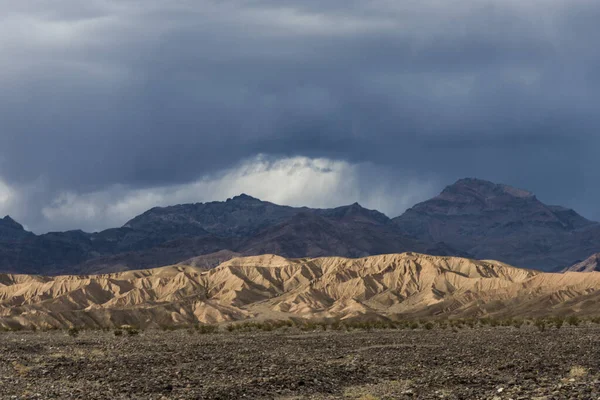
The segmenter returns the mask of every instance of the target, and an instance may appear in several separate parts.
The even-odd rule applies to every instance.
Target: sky
[[[534,191],[543,202],[571,207],[590,219],[600,220],[600,45],[600,3],[596,0],[219,0],[34,0],[23,2],[0,0],[0,216],[9,214],[35,233],[72,229],[92,231],[120,225],[150,207],[189,202],[223,200],[243,192],[273,202],[324,208],[357,202],[395,217],[412,205],[433,196],[461,177],[477,177]]]

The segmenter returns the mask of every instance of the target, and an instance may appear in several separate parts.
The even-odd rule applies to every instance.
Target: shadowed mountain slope
[[[7,220],[6,239],[0,239],[0,271],[43,274],[100,273],[155,267],[179,263],[188,259],[221,251],[250,255],[273,253],[288,257],[342,256],[353,257],[408,251],[426,252],[439,255],[469,255],[444,244],[422,242],[403,233],[388,217],[376,211],[366,209],[357,204],[331,209],[292,208],[262,201],[242,194],[224,202],[199,203],[152,209],[126,223],[123,227],[90,234],[80,231],[58,232],[37,236],[24,230],[22,226]]]
[[[251,318],[274,319],[297,317],[314,319],[333,318],[388,318],[504,316],[529,316],[577,313],[585,315],[600,313],[600,273],[576,273],[554,274],[516,268],[494,261],[477,261],[461,258],[404,253],[353,259],[336,257],[292,259],[269,255],[232,259],[209,271],[189,266],[177,266],[93,276],[66,276],[50,277],[6,274],[0,275],[0,326],[11,328],[33,326],[44,328],[73,326],[106,327],[125,324],[150,326],[237,321]]]
[[[403,232],[422,241],[442,242],[471,254],[476,258],[486,258],[497,259],[515,265],[543,270],[553,270],[570,264],[600,250],[600,224],[587,220],[572,210],[557,206],[548,206],[538,200],[535,195],[527,191],[476,179],[463,179],[446,188],[439,196],[416,205],[394,220]]]
[[[18,273],[61,274],[84,273],[99,273],[148,268],[180,263],[188,259],[223,251],[244,255],[271,253],[286,257],[308,257],[331,256],[354,257],[409,251],[440,255],[495,259],[515,265],[543,270],[559,270],[600,251],[600,224],[586,219],[569,209],[542,204],[531,192],[476,179],[463,179],[448,187],[438,196],[415,206],[393,220],[378,211],[366,209],[358,204],[329,209],[317,209],[282,206],[243,195],[224,201],[153,208],[129,221],[122,227],[95,233],[72,231],[34,235],[9,217],[0,220],[0,271]]]

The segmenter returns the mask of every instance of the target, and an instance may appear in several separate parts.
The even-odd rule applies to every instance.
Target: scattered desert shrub
[[[244,322],[242,323],[232,324],[228,326],[227,330],[231,332],[237,331],[242,332],[248,332],[254,330],[254,326],[255,324],[251,322]]]
[[[546,327],[546,322],[544,319],[540,318],[539,318],[535,320],[534,324],[539,331],[541,332],[545,331]]]
[[[204,324],[196,327],[198,333],[203,334],[213,334],[218,332],[219,330],[218,325]]]
[[[334,321],[331,325],[331,329],[335,331],[339,331],[343,329],[343,325],[339,322],[341,321]]]
[[[113,332],[114,336],[118,337],[123,335],[123,330],[119,329],[115,329]]]
[[[553,319],[553,323],[556,328],[556,329],[560,329],[563,325],[564,323],[564,319],[560,317],[557,317]]]
[[[572,326],[578,326],[580,323],[580,321],[578,317],[574,315],[571,316],[567,318],[567,323]]]
[[[370,394],[365,394],[360,397],[359,400],[379,400],[379,398],[374,396]]]
[[[513,320],[512,318],[508,318],[506,319],[501,321],[500,325],[506,327],[514,326],[513,325]]]
[[[170,331],[174,331],[178,329],[176,326],[172,325],[161,325],[160,328],[161,330],[166,332]]]
[[[410,323],[408,321],[402,320],[403,321],[399,321],[393,324],[395,329],[405,329],[409,328]]]
[[[241,332],[264,331],[269,332],[274,330],[281,329],[287,329],[295,325],[293,321],[289,320],[278,320],[274,321],[248,321],[240,323],[232,324],[228,325],[225,329],[229,332]],[[301,330],[305,323],[299,323]]]
[[[515,319],[511,321],[513,327],[520,329],[524,323],[524,321],[520,319]]]
[[[294,325],[293,321],[289,320],[278,320],[272,322],[273,325],[276,329],[281,328],[290,328],[294,326]]]
[[[139,334],[139,330],[137,328],[130,326],[124,328],[125,332],[130,336],[135,336]]]
[[[443,329],[451,328],[454,332],[467,328],[475,329],[479,326],[502,327],[510,327],[518,329],[524,326],[533,326],[542,332],[551,327],[559,329],[566,323],[575,326],[581,324],[582,320],[576,316],[572,316],[566,319],[562,317],[547,317],[534,319],[522,318],[510,318],[502,319],[485,317],[480,319],[471,318],[465,319],[425,320],[401,320],[393,321],[387,320],[343,321],[338,320],[320,321],[297,319],[282,320],[250,321],[232,323],[224,327],[228,332],[246,332],[261,331],[268,332],[295,328],[304,332],[325,331],[329,330],[340,331],[365,330],[363,331],[397,329],[409,329],[413,330],[420,329],[430,330],[438,328]],[[202,334],[211,334],[216,333],[220,330],[218,325],[195,325],[196,330]],[[600,317],[588,320],[595,323],[600,324]],[[174,327],[160,327],[164,330],[174,330]]]
[[[577,366],[572,366],[569,372],[569,377],[574,378],[581,378],[587,375],[589,371],[585,368],[581,366],[575,365]]]
[[[373,329],[383,330],[394,329],[396,328],[395,324],[393,322],[389,321],[373,321],[372,324]]]
[[[80,333],[79,329],[75,327],[70,327],[67,332],[70,337],[76,338],[79,334]]]
[[[276,321],[250,321],[232,324],[227,325],[225,329],[229,332],[241,332],[264,331],[268,332],[281,329],[286,329],[294,327],[304,332],[325,331],[329,330],[340,331],[344,331],[361,330],[365,331],[395,329],[417,329],[421,327],[428,330],[435,328],[436,324],[434,321],[410,321],[406,320],[396,321],[338,321],[340,320],[328,321],[294,320],[278,320]],[[447,323],[445,322],[437,322],[445,328]]]
[[[303,331],[315,331],[319,329],[320,327],[320,325],[318,323],[310,321],[307,321],[300,325],[300,330]]]
[[[462,320],[451,320],[450,323],[452,327],[457,329],[458,330],[462,329],[464,328],[464,324]]]

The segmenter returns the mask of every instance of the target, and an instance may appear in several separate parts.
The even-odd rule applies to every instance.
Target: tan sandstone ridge
[[[320,319],[389,318],[503,316],[530,316],[567,313],[594,314],[600,311],[599,295],[600,273],[574,273],[554,274],[516,268],[496,261],[480,261],[451,257],[440,257],[411,253],[404,253],[353,259],[331,257],[308,259],[290,259],[269,255],[231,259],[208,271],[196,267],[179,265],[147,270],[122,272],[103,275],[46,277],[40,276],[0,274],[0,326],[5,328],[32,327],[42,328],[75,326],[108,327],[127,324],[145,327],[169,326],[197,323],[217,323],[255,318],[260,319],[283,319],[293,317]]]
[[[593,272],[600,271],[600,252],[591,256],[585,260],[563,270],[562,272]]]

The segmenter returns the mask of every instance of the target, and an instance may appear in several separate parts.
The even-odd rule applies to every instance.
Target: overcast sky
[[[225,199],[242,192],[280,203],[326,207],[358,202],[394,217],[462,177],[477,177],[529,189],[545,202],[570,206],[591,219],[600,220],[600,45],[600,1],[585,0],[168,0],[0,0],[0,214],[9,214],[35,232],[81,228],[90,231],[120,225],[135,215],[155,205]]]

